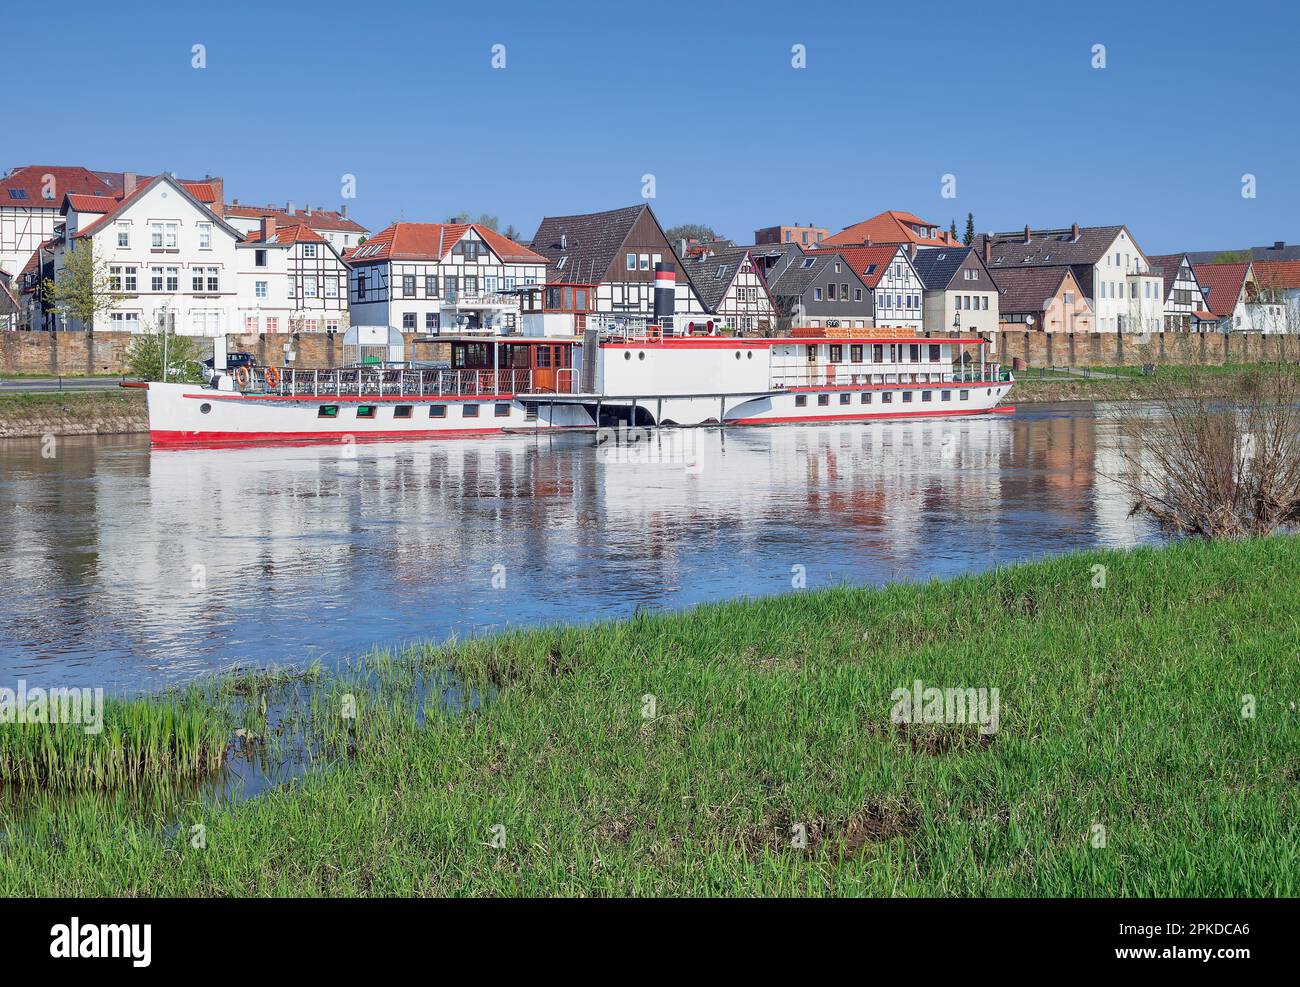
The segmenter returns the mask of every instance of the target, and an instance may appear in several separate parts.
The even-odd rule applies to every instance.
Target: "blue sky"
[[[664,224],[699,221],[747,243],[757,226],[809,221],[834,230],[887,208],[908,209],[945,226],[973,211],[978,230],[1050,225],[1127,223],[1148,253],[1300,241],[1299,135],[1294,67],[1300,3],[791,3],[658,0],[652,3],[520,0],[458,3],[311,4],[136,5],[127,15],[75,0],[50,9],[58,30],[40,31],[42,55],[0,60],[0,89],[14,95],[0,148],[0,169],[31,163],[225,177],[228,198],[339,207],[343,175],[357,176],[352,214],[376,230],[394,219],[439,220],[460,209],[494,214],[531,237],[541,216],[612,208],[641,201],[643,174],[655,175],[654,209]],[[195,44],[206,46],[207,68],[191,67]],[[492,45],[505,45],[505,68],[492,68]],[[791,67],[795,44],[806,46],[806,68]],[[946,173],[956,177],[956,199],[941,196]],[[1245,174],[1255,175],[1256,198],[1241,196]],[[1105,45],[1106,68],[1091,67],[1096,44]]]

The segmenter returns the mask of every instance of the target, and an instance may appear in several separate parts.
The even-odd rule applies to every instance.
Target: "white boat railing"
[[[386,397],[493,396],[540,393],[572,393],[574,381],[572,369],[559,369],[537,372],[526,369],[464,369],[460,370],[352,367],[326,370],[259,368],[251,370],[243,383],[237,374],[235,381],[236,389],[244,393],[287,397],[366,396]]]

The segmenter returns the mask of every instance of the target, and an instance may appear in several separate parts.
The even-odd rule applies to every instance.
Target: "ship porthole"
[[[735,359],[740,360],[741,358],[741,354],[738,350],[735,355]]]
[[[753,356],[753,352],[748,352],[746,355],[747,359],[751,359],[752,361]]]
[[[213,408],[210,403],[202,403],[199,409],[202,414],[209,414]]]
[[[638,359],[640,360],[644,360],[645,358],[645,353],[641,351],[638,355]]]
[[[625,352],[625,360],[630,360],[631,358],[631,353],[629,352]]]

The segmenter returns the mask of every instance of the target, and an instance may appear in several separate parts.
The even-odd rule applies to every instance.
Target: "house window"
[[[155,267],[151,269],[151,290],[155,292],[160,292],[164,290],[163,285],[163,267]]]
[[[637,259],[635,253],[627,253],[625,259],[626,270],[633,271],[637,269]]]
[[[431,332],[436,332],[439,328],[439,313],[426,313],[425,320],[425,330]]]
[[[264,299],[268,297],[268,281],[255,281],[255,297],[258,298]]]
[[[212,225],[208,223],[197,223],[199,246],[200,249],[211,249],[212,245]]]
[[[828,300],[836,300],[837,295],[837,291],[835,283],[828,283],[827,288],[827,296]]]
[[[274,333],[278,332],[278,317],[268,317],[266,321],[267,333]]]
[[[207,270],[207,288],[208,292],[213,293],[219,292],[219,269],[215,267],[209,267]]]
[[[122,291],[122,268],[119,266],[111,266],[109,274],[109,287],[111,291],[118,292]]]
[[[431,298],[437,298],[439,292],[437,275],[426,275],[425,280],[425,289],[426,297]]]
[[[151,245],[153,249],[164,249],[173,250],[177,248],[178,236],[178,224],[174,222],[156,222],[151,225]]]
[[[337,298],[339,289],[337,279],[333,277],[327,277],[325,281],[324,290],[324,294],[326,298]]]
[[[840,283],[840,299],[847,302],[849,297],[848,287],[848,283]]]
[[[464,278],[464,292],[466,296],[475,297],[478,295],[478,275],[466,275]]]
[[[455,301],[459,294],[459,278],[455,275],[446,275],[444,283],[446,298],[451,301]]]
[[[650,258],[649,254],[639,254],[639,269],[643,271],[648,271],[650,268]]]
[[[267,251],[264,249],[256,249],[254,252],[256,267],[267,267]]]
[[[316,278],[307,278],[303,283],[303,294],[305,298],[316,298],[318,293],[318,283]]]
[[[245,315],[245,333],[258,333],[258,317],[254,315]]]
[[[822,287],[814,287],[814,300],[818,301],[822,300]]]
[[[356,289],[356,297],[358,301],[362,301],[366,299],[367,293],[367,277],[366,272],[359,272],[357,276]]]
[[[415,275],[402,275],[402,291],[403,297],[415,297]]]
[[[303,244],[302,246],[304,259],[315,259],[317,256],[317,244]]]
[[[402,314],[402,326],[404,331],[414,331],[417,325],[416,321],[417,317],[416,313],[410,312]]]
[[[120,248],[128,248],[130,245],[130,221],[120,221],[116,224],[117,238],[117,246]]]

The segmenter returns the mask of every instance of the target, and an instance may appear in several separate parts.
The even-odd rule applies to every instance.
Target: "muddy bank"
[[[1036,380],[1018,381],[1010,393],[1008,401],[1013,404],[1058,402],[1151,400],[1161,397],[1217,396],[1230,397],[1240,392],[1241,375],[1217,374],[1172,381],[1160,380],[1154,378],[1086,379],[1051,381]]]
[[[115,389],[103,391],[36,394],[8,394],[0,396],[0,438],[38,437],[46,435],[99,435],[141,433],[149,431],[145,392],[140,389]]]

